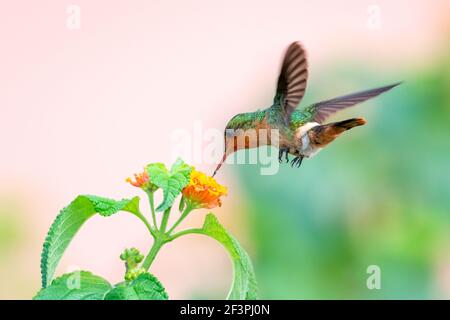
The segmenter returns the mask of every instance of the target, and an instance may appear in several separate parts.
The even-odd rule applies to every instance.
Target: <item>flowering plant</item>
[[[44,243],[41,258],[42,288],[34,298],[39,300],[54,299],[115,300],[141,300],[168,299],[168,295],[159,280],[148,271],[157,254],[165,244],[187,234],[201,234],[211,237],[221,243],[228,252],[233,264],[233,280],[227,299],[257,299],[256,281],[251,262],[248,255],[235,238],[225,230],[212,213],[207,214],[202,227],[175,231],[182,221],[194,210],[203,208],[212,209],[221,205],[221,197],[227,194],[227,189],[212,178],[196,170],[179,159],[172,166],[169,171],[163,163],[154,163],[147,165],[142,173],[134,175],[134,179],[128,178],[127,182],[145,192],[149,200],[152,219],[148,219],[139,209],[139,198],[116,200],[90,195],[81,195],[59,213],[51,226]],[[126,249],[119,257],[125,262],[126,269],[123,282],[113,285],[103,278],[85,270],[65,274],[53,280],[56,268],[66,249],[77,232],[88,219],[97,214],[108,217],[120,211],[131,213],[142,221],[153,239],[153,244],[146,257],[135,248]],[[172,226],[168,226],[169,217],[176,198],[181,195],[179,209],[180,213],[179,218]],[[163,201],[155,208],[154,195],[159,189],[163,194]]]

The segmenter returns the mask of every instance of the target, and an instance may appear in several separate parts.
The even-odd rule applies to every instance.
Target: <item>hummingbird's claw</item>
[[[301,165],[303,160],[303,156],[298,156],[296,157],[295,158],[291,160],[291,167],[295,167],[293,166],[296,165],[298,169]]]
[[[288,156],[288,152],[286,148],[281,148],[283,149],[279,149],[279,155],[278,159],[280,164],[282,162],[282,158],[284,152],[285,153],[286,163],[289,161]]]
[[[297,163],[297,167],[298,169],[301,165],[303,160],[303,157],[299,157],[299,159]]]
[[[293,167],[295,163],[297,158],[293,158],[291,161],[291,167]]]

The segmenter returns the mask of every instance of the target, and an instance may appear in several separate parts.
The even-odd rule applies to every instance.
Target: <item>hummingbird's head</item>
[[[247,135],[247,130],[253,128],[253,121],[251,113],[241,113],[243,114],[238,114],[231,118],[227,124],[224,133],[224,153],[220,163],[218,165],[213,174],[213,176],[215,175],[225,161],[228,155],[241,149],[249,148],[251,144],[250,139],[251,135]]]

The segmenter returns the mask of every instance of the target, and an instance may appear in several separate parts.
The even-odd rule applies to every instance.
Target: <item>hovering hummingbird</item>
[[[284,154],[287,163],[289,160],[288,154],[295,156],[291,161],[291,166],[300,166],[304,158],[310,158],[338,137],[342,133],[354,127],[363,125],[367,122],[362,118],[356,118],[325,124],[325,120],[331,115],[343,109],[365,101],[391,89],[400,83],[351,94],[319,102],[302,109],[297,108],[305,93],[308,75],[307,61],[305,51],[299,42],[294,42],[287,49],[283,61],[272,106],[266,109],[253,112],[237,114],[227,123],[225,131],[225,149],[223,157],[214,172],[213,177],[223,164],[228,155],[240,149],[262,146],[260,139],[256,138],[254,134],[247,134],[249,129],[257,132],[261,129],[265,129],[269,134],[271,129],[277,129],[279,134],[279,159],[280,163]],[[239,138],[244,138],[245,143],[237,143]],[[271,145],[270,137],[268,138],[264,144]]]

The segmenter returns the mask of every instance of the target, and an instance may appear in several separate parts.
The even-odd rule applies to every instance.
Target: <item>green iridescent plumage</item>
[[[291,120],[290,125],[291,129],[295,130],[306,123],[312,121],[313,116],[313,112],[310,111],[311,107],[310,105],[309,107],[308,107],[304,109],[298,109],[293,112],[291,116]]]
[[[261,123],[266,120],[268,124],[275,128],[279,128],[283,127],[287,129],[284,125],[282,114],[282,106],[279,104],[275,104],[266,109],[253,112],[244,113],[235,115],[227,124],[226,129],[232,129],[236,130],[241,129],[245,130],[257,127]],[[291,115],[291,119],[289,127],[293,132],[299,127],[312,120],[313,113],[310,111],[312,106],[303,109],[296,109]]]
[[[267,109],[265,110],[260,110],[253,112],[238,114],[233,117],[228,123],[226,127],[226,129],[232,129],[236,130],[241,129],[246,130],[255,127],[255,126],[258,122],[262,122],[265,118]]]

